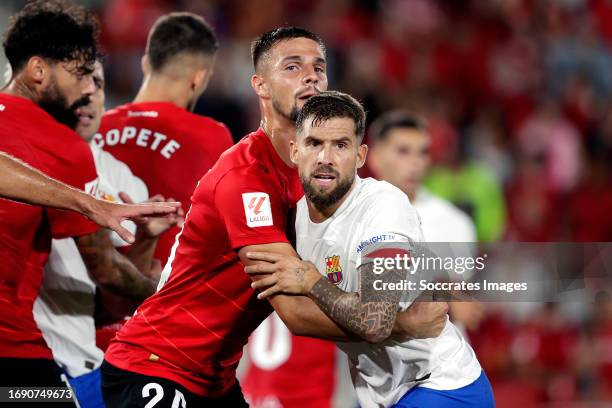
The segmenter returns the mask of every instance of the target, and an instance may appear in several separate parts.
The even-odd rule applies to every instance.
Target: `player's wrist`
[[[417,338],[417,334],[415,330],[415,322],[412,313],[406,311],[402,311],[397,314],[392,331],[392,335],[407,340]]]
[[[304,284],[305,294],[309,294],[314,286],[323,276],[318,272],[313,264],[309,262],[306,262],[307,266],[305,275],[304,280]]]
[[[135,237],[136,241],[156,241],[161,234],[153,228],[152,228],[147,224],[141,224],[137,226],[136,231]]]
[[[71,199],[69,202],[68,208],[72,210],[76,211],[90,219],[95,218],[96,208],[98,204],[97,200],[91,195],[81,191],[75,190],[77,194],[71,194]]]

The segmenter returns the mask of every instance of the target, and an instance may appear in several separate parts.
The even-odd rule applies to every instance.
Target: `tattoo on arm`
[[[359,293],[347,293],[338,288],[326,279],[320,279],[312,288],[309,295],[326,315],[343,327],[369,342],[379,342],[389,337],[393,328],[398,307],[397,303],[386,301],[381,301],[362,303]]]
[[[139,300],[143,300],[155,292],[155,282],[145,276],[124,256],[115,250],[111,242],[108,230],[101,228],[97,232],[84,236],[75,238],[78,248],[90,275],[96,284],[116,294]]]

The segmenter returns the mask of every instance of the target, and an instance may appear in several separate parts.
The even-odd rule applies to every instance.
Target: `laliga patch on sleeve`
[[[259,192],[252,193],[243,193],[242,196],[247,224],[247,226],[252,227],[272,226],[273,223],[271,207],[269,195],[267,193]]]

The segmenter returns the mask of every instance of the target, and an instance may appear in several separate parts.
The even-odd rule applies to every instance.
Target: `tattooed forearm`
[[[143,275],[127,258],[115,250],[110,239],[108,230],[102,228],[96,232],[86,236],[75,238],[79,250],[90,275],[96,284],[116,294],[139,300],[143,300],[155,292],[156,283]]]
[[[391,334],[397,312],[397,304],[386,301],[362,303],[358,293],[347,293],[338,288],[326,279],[320,279],[312,288],[309,295],[324,313],[341,326],[365,340],[374,343],[384,340]]]

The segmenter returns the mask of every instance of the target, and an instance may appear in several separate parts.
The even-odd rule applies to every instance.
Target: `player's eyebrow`
[[[321,64],[325,65],[326,64],[326,60],[325,59],[321,57],[317,57],[315,60],[316,65],[317,64]]]
[[[104,79],[99,75],[94,74],[93,77],[94,85],[95,83],[96,87],[100,88],[100,89],[104,87],[104,83],[105,83]]]
[[[346,142],[344,143],[352,144],[352,142],[351,138],[346,136],[341,137],[328,140],[333,143]],[[307,143],[312,141],[322,143],[324,142],[324,140],[320,138],[313,136],[310,135],[305,137],[304,142]]]
[[[281,63],[292,62],[302,62],[303,57],[296,55],[294,56],[289,56],[282,59]]]
[[[335,143],[344,142],[348,144],[352,144],[352,139],[346,136],[342,136],[342,137],[334,139],[331,141]]]
[[[322,142],[322,140],[313,136],[312,136],[309,135],[304,138],[304,143],[313,142]]]
[[[295,55],[293,56],[289,56],[284,58],[281,62],[283,64],[289,62],[303,62],[304,58],[303,56]],[[316,57],[315,60],[315,64],[321,64],[325,65],[326,64],[326,60],[324,58],[320,57]]]

